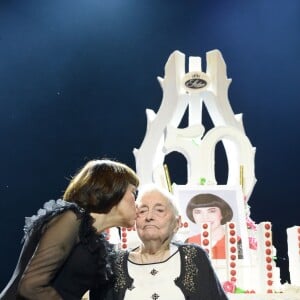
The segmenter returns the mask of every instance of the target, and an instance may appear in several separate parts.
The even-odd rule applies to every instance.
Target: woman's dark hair
[[[195,223],[195,221],[193,215],[193,211],[195,208],[208,207],[216,207],[220,208],[222,216],[221,224],[223,225],[224,224],[232,220],[233,216],[233,212],[231,208],[228,203],[221,198],[214,194],[208,194],[199,194],[193,197],[189,202],[186,208],[186,213],[188,217],[191,221]]]
[[[118,204],[124,195],[127,189],[129,184],[131,184],[137,187],[139,183],[138,177],[132,169],[126,165],[122,163],[106,159],[101,160],[90,160],[72,179],[64,193],[63,198],[66,201],[75,203],[89,212],[102,213],[108,213],[112,207]]]

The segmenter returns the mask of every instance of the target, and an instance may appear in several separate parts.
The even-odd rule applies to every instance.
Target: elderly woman
[[[227,298],[216,276],[205,251],[200,247],[196,245],[186,244],[179,244],[171,242],[180,225],[180,218],[177,210],[174,204],[173,196],[166,191],[151,185],[146,187],[139,192],[138,201],[138,214],[136,222],[136,229],[141,242],[140,246],[128,252],[120,251],[115,264],[116,270],[116,280],[113,289],[113,299],[124,299],[128,300],[145,299],[164,299],[181,300],[185,299],[194,300],[225,300]]]
[[[118,226],[131,227],[135,224],[136,215],[135,196],[139,181],[134,171],[124,164],[109,160],[91,160],[73,177],[64,194],[63,200],[49,201],[32,217],[26,219],[24,245],[15,271],[10,281],[0,296],[2,300],[22,299],[39,300],[80,300],[87,290],[91,290],[90,299],[103,299],[102,294],[106,292],[107,286],[112,278],[112,271],[110,258],[113,252],[103,233],[109,227]]]
[[[211,237],[212,249],[211,258],[216,259],[226,259],[225,240],[225,229],[223,225],[232,220],[233,216],[233,212],[231,208],[228,203],[221,198],[214,194],[205,193],[196,195],[190,200],[186,208],[186,213],[189,219],[194,223],[200,226],[204,223],[209,223],[211,230]],[[185,241],[188,243],[192,243],[201,245],[201,237],[200,233],[190,237]],[[239,258],[243,257],[242,256],[242,250],[240,237],[238,243],[239,254]]]

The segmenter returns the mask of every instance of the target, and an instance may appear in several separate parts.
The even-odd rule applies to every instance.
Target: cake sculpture
[[[245,132],[241,114],[234,114],[228,98],[228,90],[231,80],[227,78],[226,65],[219,50],[214,50],[206,53],[206,72],[202,70],[201,57],[188,57],[188,71],[185,70],[185,55],[178,51],[173,52],[166,63],[164,78],[158,78],[163,94],[161,105],[157,113],[150,109],[146,109],[147,125],[145,137],[139,149],[134,149],[136,164],[136,170],[142,184],[155,182],[175,194],[179,200],[177,204],[182,216],[182,225],[176,237],[179,241],[198,243],[208,252],[220,281],[231,299],[274,299],[300,300],[300,227],[296,226],[288,229],[288,242],[291,284],[280,284],[280,271],[275,262],[276,250],[272,242],[272,224],[268,221],[257,224],[251,219],[248,202],[256,182],[255,171],[255,150]],[[165,162],[166,156],[172,152],[181,153],[186,161],[187,181],[183,186],[170,182],[172,177]],[[226,184],[218,184],[215,174],[215,152],[217,143],[223,144],[227,160],[228,175]],[[122,227],[121,232],[120,248],[125,249],[133,247],[138,243],[135,228],[127,229]],[[202,119],[204,104],[212,122],[212,128],[205,128]],[[188,126],[180,128],[183,117],[188,114]],[[219,212],[219,221],[215,218]]]

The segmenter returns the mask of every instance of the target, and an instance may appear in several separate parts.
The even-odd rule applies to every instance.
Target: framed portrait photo
[[[211,247],[212,253],[210,254],[212,259],[222,260],[226,260],[226,240],[225,236],[226,230],[226,225],[230,222],[234,222],[236,227],[236,232],[238,244],[238,256],[239,260],[243,260],[245,263],[249,261],[249,249],[248,234],[246,222],[246,214],[243,194],[240,186],[229,186],[225,185],[209,186],[201,186],[203,185],[191,186],[179,185],[173,184],[173,192],[178,202],[177,204],[182,220],[183,225],[178,236],[182,242],[193,243],[202,245],[200,229],[202,223],[208,223],[210,228]]]

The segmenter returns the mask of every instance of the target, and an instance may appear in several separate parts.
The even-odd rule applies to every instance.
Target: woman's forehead
[[[220,208],[216,206],[211,206],[207,207],[197,207],[193,209],[193,211],[198,210],[216,210],[214,209],[220,210]]]
[[[169,201],[164,196],[157,192],[153,191],[151,192],[145,193],[141,198],[138,204],[138,207],[145,206],[156,206],[158,205],[167,206],[169,205]]]

